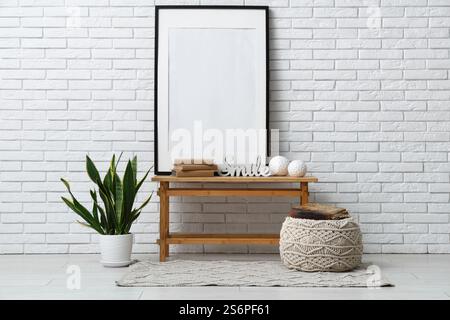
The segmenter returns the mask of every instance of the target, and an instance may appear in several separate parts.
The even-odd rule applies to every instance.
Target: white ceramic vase
[[[123,267],[128,266],[131,262],[131,256],[133,240],[133,234],[127,234],[123,235],[99,235],[99,239],[101,254],[101,263],[106,267]]]

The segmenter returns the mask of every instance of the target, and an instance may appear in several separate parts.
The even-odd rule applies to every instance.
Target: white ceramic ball
[[[288,166],[288,170],[289,176],[302,177],[306,174],[306,172],[307,168],[305,163],[303,161],[299,160],[293,160],[295,161],[291,161]]]
[[[271,174],[277,176],[284,176],[288,174],[288,167],[289,161],[287,158],[280,156],[275,156],[270,160],[269,165],[269,169]]]

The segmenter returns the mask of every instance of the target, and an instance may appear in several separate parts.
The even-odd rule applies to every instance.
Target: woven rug
[[[249,287],[254,286],[267,287],[370,287],[393,286],[388,281],[379,277],[364,266],[349,272],[304,272],[288,269],[278,261],[203,261],[175,260],[162,263],[147,261],[139,262],[131,266],[129,272],[120,280],[115,283],[119,286],[138,287],[168,287],[231,286]]]

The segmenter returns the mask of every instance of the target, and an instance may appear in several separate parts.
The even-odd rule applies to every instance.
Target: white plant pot
[[[131,255],[133,240],[133,234],[127,234],[123,235],[99,235],[99,239],[101,254],[101,263],[106,267],[123,267],[128,266],[131,262]]]

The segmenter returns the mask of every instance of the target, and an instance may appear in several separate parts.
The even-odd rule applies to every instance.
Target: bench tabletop
[[[293,183],[312,182],[316,182],[319,180],[315,177],[311,176],[300,177],[282,176],[256,177],[235,177],[225,176],[203,177],[178,177],[170,175],[158,175],[152,177],[152,181],[165,182],[186,182],[209,183],[221,182],[230,183],[259,183],[257,182],[266,183]]]

